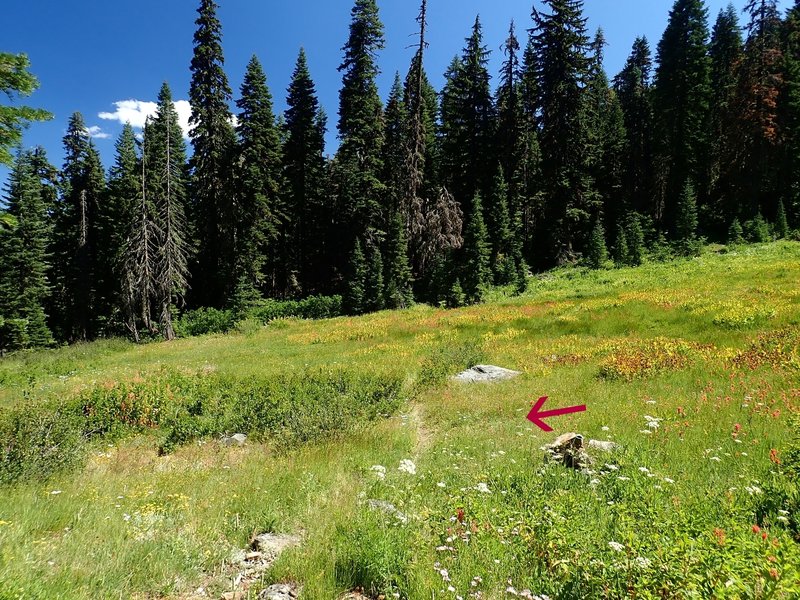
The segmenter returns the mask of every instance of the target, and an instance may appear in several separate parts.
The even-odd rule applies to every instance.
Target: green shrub
[[[84,456],[85,440],[82,429],[82,418],[74,405],[63,407],[42,405],[38,406],[22,406],[6,411],[0,411],[0,484],[6,484],[25,479],[45,479],[53,474],[78,464]]]
[[[434,387],[443,383],[450,377],[464,370],[479,364],[485,360],[485,353],[483,348],[478,342],[472,341],[452,346],[448,345],[439,347],[427,358],[422,363],[417,384],[421,388]]]
[[[175,322],[175,329],[179,336],[183,337],[225,333],[231,330],[235,325],[236,320],[232,311],[228,310],[220,310],[212,308],[202,308],[195,310],[186,312]]]
[[[301,300],[295,300],[281,301],[270,299],[264,301],[250,311],[250,316],[265,324],[269,323],[275,320],[286,318],[297,318],[315,320],[333,318],[343,315],[342,296],[311,296]]]

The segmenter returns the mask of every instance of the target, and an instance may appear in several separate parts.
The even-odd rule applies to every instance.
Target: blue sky
[[[63,159],[61,141],[70,113],[80,111],[97,137],[95,142],[107,167],[112,163],[114,142],[126,117],[141,119],[164,81],[170,82],[175,100],[187,99],[194,24],[198,0],[139,0],[133,3],[87,0],[73,2],[46,0],[3,0],[4,28],[1,51],[27,53],[42,86],[27,102],[55,113],[54,121],[34,125],[25,133],[25,146],[43,145],[47,150],[51,161],[60,166]],[[228,76],[236,98],[245,67],[251,55],[256,54],[264,65],[278,111],[285,107],[285,93],[299,48],[304,45],[321,100],[329,116],[329,151],[335,144],[335,125],[341,76],[337,71],[347,33],[352,0],[219,0]],[[529,26],[532,0],[429,0],[430,45],[425,67],[438,90],[448,63],[461,49],[477,14],[481,16],[487,45],[492,51],[491,71],[496,74],[503,57],[500,49],[513,17],[522,41]],[[602,26],[607,36],[606,69],[612,77],[622,66],[636,36],[646,34],[654,50],[665,26],[672,0],[586,0],[585,9],[591,31]],[[409,47],[419,3],[415,0],[378,0],[388,42],[380,58],[380,89],[385,99],[397,69],[404,75],[413,52]],[[707,0],[711,24],[729,0]],[[7,170],[0,168],[0,181],[6,181]],[[788,8],[792,0],[781,0],[782,9]],[[746,0],[733,0],[739,10]],[[181,104],[178,111],[186,114],[187,104]]]

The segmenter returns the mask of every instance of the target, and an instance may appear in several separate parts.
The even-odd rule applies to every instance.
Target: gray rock
[[[293,600],[299,597],[299,590],[297,584],[273,584],[261,592],[258,597],[261,600]]]
[[[221,439],[221,443],[225,446],[231,447],[232,446],[237,446],[241,447],[245,445],[247,438],[245,434],[238,433],[231,436],[226,436]]]
[[[470,383],[474,383],[493,382],[507,380],[515,378],[523,373],[491,365],[477,365],[453,377],[455,381]]]
[[[611,441],[607,441],[589,440],[588,445],[589,448],[598,450],[604,452],[610,453],[622,448],[621,445]]]

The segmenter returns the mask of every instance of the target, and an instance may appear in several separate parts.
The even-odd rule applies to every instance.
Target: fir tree
[[[697,254],[699,250],[699,243],[697,231],[698,227],[698,220],[696,196],[693,186],[690,184],[686,184],[679,200],[677,207],[676,238],[676,248],[679,254],[685,256],[691,256]]]
[[[623,266],[629,264],[630,255],[625,228],[623,222],[619,222],[617,225],[615,239],[612,249],[612,258],[616,266]]]
[[[201,0],[194,38],[194,52],[191,64],[192,75],[189,96],[192,108],[190,137],[194,149],[190,165],[192,174],[191,185],[192,211],[195,221],[194,226],[198,249],[194,300],[196,304],[222,307],[234,288],[235,265],[234,244],[237,218],[231,180],[231,158],[236,142],[229,107],[232,94],[224,68],[224,60],[221,39],[221,25],[216,14],[218,6],[214,0]]]
[[[383,148],[383,170],[382,179],[386,189],[383,212],[387,218],[396,212],[402,210],[404,197],[407,191],[407,184],[405,171],[407,154],[406,132],[408,116],[407,109],[404,100],[404,92],[399,73],[396,73],[394,81],[385,110],[385,142]],[[385,227],[388,231],[388,220]]]
[[[608,253],[605,238],[605,231],[601,219],[597,218],[590,237],[587,254],[587,262],[590,268],[595,269],[599,269],[604,267],[608,259]]]
[[[131,125],[126,122],[115,146],[115,161],[109,172],[108,188],[105,209],[102,213],[103,251],[107,258],[106,266],[109,285],[107,287],[110,309],[115,313],[125,313],[126,303],[124,286],[125,276],[124,264],[126,244],[136,217],[137,203],[141,186],[135,134]]]
[[[742,59],[743,42],[736,9],[730,4],[725,10],[721,10],[713,29],[709,51],[711,63],[711,82],[712,98],[709,118],[710,122],[711,138],[708,165],[708,178],[711,195],[707,219],[709,228],[721,234],[720,228],[739,212],[740,192],[736,187],[738,163],[737,158],[739,127],[735,107],[738,70]]]
[[[367,263],[367,267],[364,279],[364,308],[365,312],[372,312],[382,310],[385,305],[385,291],[383,275],[384,267],[381,251],[379,246],[375,245],[368,248]]]
[[[781,134],[778,119],[778,100],[782,84],[782,55],[780,35],[781,23],[776,0],[749,0],[744,9],[750,16],[743,60],[739,73],[737,103],[737,111],[739,118],[738,136],[742,168],[739,189],[747,216],[751,216],[761,210],[772,216],[776,213],[778,194],[777,186],[778,145]]]
[[[276,252],[280,225],[279,216],[282,212],[280,194],[283,188],[282,171],[281,143],[273,109],[273,103],[264,72],[258,60],[254,55],[248,64],[241,90],[241,98],[236,102],[239,109],[237,133],[239,137],[237,168],[236,203],[237,215],[235,241],[235,278],[239,287],[238,294],[252,295],[266,288],[267,281],[274,282],[278,280],[283,284],[280,288],[268,290],[286,292],[290,275],[284,267],[291,262],[288,256]]]
[[[734,218],[730,226],[728,233],[728,243],[734,245],[739,245],[745,243],[744,235],[744,231],[740,222],[738,218]]]
[[[656,204],[653,216],[658,226],[678,240],[682,238],[678,231],[678,222],[681,217],[678,205],[685,194],[687,183],[701,186],[700,193],[705,194],[705,171],[702,158],[707,154],[708,137],[707,124],[710,96],[710,64],[707,45],[708,38],[707,11],[702,0],[676,0],[670,12],[668,26],[658,46],[655,80],[653,95],[656,120],[657,160],[660,169],[657,174]]]
[[[490,267],[495,283],[506,284],[510,282],[509,275],[513,274],[513,268],[509,269],[506,263],[510,259],[511,241],[512,232],[508,204],[508,192],[509,188],[503,173],[502,167],[498,165],[498,169],[493,181],[487,203],[484,209],[485,220],[487,232],[487,240],[490,246]]]
[[[447,307],[452,309],[464,306],[466,302],[466,297],[459,278],[456,278],[450,287],[446,296],[445,303]]]
[[[408,308],[413,302],[412,273],[408,258],[408,245],[405,232],[406,228],[401,212],[396,211],[390,222],[390,227],[387,242],[387,248],[385,265],[386,303],[387,308]]]
[[[283,155],[284,174],[287,184],[284,202],[285,212],[282,230],[282,244],[289,263],[287,268],[290,273],[297,273],[300,287],[306,293],[312,292],[329,291],[326,286],[331,277],[331,267],[328,263],[328,246],[332,243],[334,231],[330,227],[332,217],[326,199],[326,166],[324,154],[326,125],[326,117],[319,105],[314,84],[308,69],[305,53],[301,48],[288,90],[285,115]]]
[[[525,118],[523,112],[523,104],[521,90],[521,69],[519,57],[520,45],[516,35],[514,22],[512,21],[507,38],[503,47],[506,57],[501,70],[501,78],[496,100],[497,114],[496,147],[500,156],[500,163],[508,185],[508,210],[512,215],[521,210],[523,205],[522,196],[524,188],[524,165],[526,154]]]
[[[487,194],[496,166],[491,159],[493,155],[494,119],[494,107],[490,87],[490,77],[487,66],[490,54],[483,42],[483,33],[480,21],[477,17],[460,59],[454,60],[447,72],[445,86],[442,92],[441,121],[443,183],[455,197],[468,217],[472,199],[476,193]]]
[[[490,249],[487,232],[483,216],[482,202],[480,194],[475,193],[464,234],[463,261],[461,280],[466,301],[471,304],[482,302],[485,291],[491,280]]]
[[[143,157],[149,177],[146,181],[148,195],[152,202],[157,229],[154,281],[154,295],[161,331],[165,339],[172,340],[175,336],[172,320],[173,307],[182,305],[189,286],[188,264],[190,253],[185,212],[186,195],[186,150],[169,86],[164,82],[159,94],[157,112],[146,131],[145,150]]]
[[[778,205],[775,223],[775,234],[778,239],[787,239],[789,236],[789,226],[784,205],[782,200],[779,200]]]
[[[343,308],[346,313],[352,315],[359,315],[366,311],[366,299],[367,265],[360,240],[356,240],[354,248],[350,256],[348,267],[349,271],[347,275],[348,284],[343,295]]]
[[[626,219],[625,228],[625,238],[628,250],[627,255],[627,263],[631,266],[639,266],[644,262],[645,242],[640,216],[635,213],[630,213]]]
[[[589,66],[586,51],[588,46],[582,0],[548,0],[544,3],[552,12],[544,13],[534,9],[533,48],[536,54],[536,84],[541,115],[541,129],[540,144],[542,156],[543,222],[547,225],[537,235],[546,244],[541,250],[542,257],[547,259],[546,265],[561,264],[573,259],[589,222],[594,198],[586,168],[587,161],[583,112],[583,91]]]
[[[0,262],[3,266],[0,276],[0,352],[25,347],[38,347],[50,345],[54,341],[47,325],[44,304],[50,292],[50,285],[47,275],[49,258],[48,251],[51,229],[48,218],[55,196],[54,168],[48,164],[43,148],[32,151],[20,152],[17,157],[7,191],[7,215],[13,218],[14,227],[0,231]]]
[[[784,136],[784,154],[782,162],[782,185],[788,222],[793,227],[800,227],[800,1],[796,0],[794,7],[789,10],[784,23],[783,33],[784,78],[780,104],[781,110],[781,126]]]
[[[651,87],[651,72],[652,64],[650,47],[645,37],[640,37],[635,41],[630,55],[623,69],[614,79],[614,88],[622,111],[626,140],[624,151],[624,172],[621,196],[621,205],[623,210],[654,214],[653,201],[654,186],[653,175],[653,132],[654,120]]]
[[[348,41],[343,48],[344,58],[338,70],[344,74],[340,97],[338,130],[341,143],[336,159],[339,211],[344,223],[339,233],[353,244],[357,238],[371,240],[379,236],[382,202],[385,189],[381,181],[384,131],[383,109],[378,93],[376,79],[380,71],[377,62],[377,52],[384,48],[383,26],[379,18],[376,0],[356,0],[352,10]]]
[[[73,113],[64,139],[65,161],[60,184],[61,192],[54,211],[53,260],[51,280],[54,288],[50,310],[58,337],[70,341],[88,340],[96,335],[98,329],[97,316],[97,245],[99,225],[98,218],[99,206],[105,194],[105,178],[97,151],[91,142],[82,115]]]

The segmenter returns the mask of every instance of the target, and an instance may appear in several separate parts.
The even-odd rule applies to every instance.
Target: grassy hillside
[[[15,451],[28,468],[11,473],[0,490],[0,598],[216,598],[237,587],[230,557],[257,532],[300,533],[303,544],[283,554],[248,595],[273,582],[299,582],[304,599],[329,599],[359,587],[372,596],[411,598],[665,598],[793,598],[800,594],[800,549],[797,483],[791,477],[792,418],[800,407],[800,244],[777,243],[681,262],[610,271],[562,270],[537,279],[523,298],[496,295],[484,305],[453,311],[427,307],[319,322],[277,321],[264,328],[245,322],[237,333],[140,346],[113,340],[0,360],[0,428],[17,446],[0,438],[0,463]],[[566,430],[623,444],[620,453],[599,456],[588,475],[545,462],[539,447]],[[494,385],[461,385],[447,377],[478,361],[524,371],[519,379]],[[550,420],[557,433],[542,433],[525,419],[531,403],[544,394],[551,398],[548,408],[586,403],[588,412]],[[60,470],[46,480],[36,479],[36,453],[46,451]],[[239,432],[250,434],[245,447],[225,446],[220,437]],[[41,434],[45,441],[31,450],[25,440]],[[416,468],[398,469],[408,459]]]

